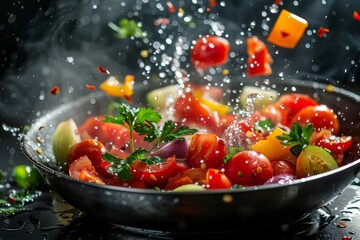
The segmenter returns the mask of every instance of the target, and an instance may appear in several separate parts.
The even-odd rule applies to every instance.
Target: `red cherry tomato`
[[[197,99],[190,93],[186,93],[177,99],[174,104],[174,116],[177,122],[182,122],[186,125],[194,125],[198,127],[212,131],[216,129],[217,125],[217,121],[201,103],[197,101]]]
[[[221,168],[223,164],[223,159],[226,154],[226,148],[225,144],[223,140],[218,138],[215,134],[209,133],[204,133],[200,134],[195,134],[192,136],[190,145],[188,149],[188,152],[186,160],[187,164],[191,167],[198,168]]]
[[[226,175],[233,184],[236,184],[246,186],[262,185],[269,179],[273,176],[273,171],[271,163],[264,155],[255,151],[251,150],[245,150],[234,155],[224,166]]]
[[[217,169],[210,168],[207,170],[206,177],[206,185],[207,189],[228,189],[232,187],[232,185],[230,181],[226,175],[221,170]]]
[[[187,184],[197,184],[201,186],[206,185],[206,176],[207,170],[204,168],[192,168],[187,170],[186,170],[179,173],[173,177],[169,179],[167,184],[164,189],[167,190],[172,190],[180,186]]]
[[[314,99],[307,95],[303,94],[294,93],[290,93],[288,94],[283,95],[278,99],[277,104],[281,105],[281,108],[288,112],[287,113],[288,118],[289,122],[293,117],[296,114],[301,110],[306,107],[311,106],[315,106],[319,104],[314,100]]]
[[[265,117],[275,124],[281,124],[286,126],[288,122],[288,111],[278,103],[268,104],[265,108],[262,109],[262,113],[263,113]]]
[[[72,162],[69,166],[69,175],[74,178],[76,179],[80,179],[79,178],[81,171],[85,170],[91,173],[97,174],[96,173],[96,171],[92,163],[88,157],[89,156],[82,156]]]
[[[150,187],[154,186],[158,186],[162,184],[175,174],[176,174],[177,166],[176,161],[174,156],[167,158],[164,162],[153,164],[148,164],[142,161],[136,160],[130,165],[132,174],[134,179],[138,179],[144,181],[145,185]]]
[[[207,68],[221,65],[225,64],[228,58],[230,47],[229,42],[225,39],[220,37],[214,36],[208,36],[206,37],[202,37],[197,40],[190,54],[191,56],[191,61],[195,67],[195,68],[200,69],[207,69]]]
[[[274,160],[276,161],[271,161],[272,168],[273,170],[273,174],[274,176],[286,173],[286,174],[295,175],[296,171],[296,166],[294,163],[287,160]]]
[[[293,117],[291,121],[291,126],[295,121],[297,122],[301,125],[303,126],[309,123],[313,124],[316,131],[320,131],[324,129],[328,129],[331,130],[332,134],[337,135],[339,131],[339,122],[336,115],[333,111],[333,110],[328,107],[325,105],[318,105],[316,106],[310,106],[306,107],[301,110]]]

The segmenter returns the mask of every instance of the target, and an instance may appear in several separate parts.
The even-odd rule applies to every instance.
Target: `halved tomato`
[[[314,99],[309,96],[304,94],[294,93],[287,93],[289,94],[284,94],[279,98],[277,102],[281,107],[283,110],[287,111],[288,121],[290,121],[293,117],[296,114],[301,110],[306,107],[310,106],[314,106],[318,105],[318,104],[315,99]]]
[[[206,188],[209,189],[228,189],[232,187],[232,185],[230,181],[226,175],[221,170],[217,169],[210,168],[207,170],[206,177]]]
[[[221,168],[223,164],[223,159],[226,154],[226,147],[224,141],[214,134],[210,133],[203,133],[199,134],[195,134],[192,136],[190,145],[188,149],[188,154],[186,159],[186,163],[191,167],[198,168]]]
[[[148,164],[142,161],[136,160],[130,165],[132,174],[134,179],[136,179],[144,181],[145,185],[150,187],[162,185],[165,182],[172,176],[175,175],[178,168],[176,163],[175,156],[167,158],[164,162],[153,164]]]
[[[92,173],[96,175],[96,171],[92,163],[88,157],[89,156],[82,156],[72,162],[69,166],[69,175],[74,178],[76,179],[80,179],[79,178],[81,171],[85,170],[86,171]]]

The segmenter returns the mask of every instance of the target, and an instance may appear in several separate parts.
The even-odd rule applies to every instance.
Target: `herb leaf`
[[[274,130],[275,124],[268,119],[266,120],[255,122],[255,124],[254,129],[257,131],[261,131],[259,132],[265,133],[270,132],[273,128]]]
[[[290,148],[290,152],[295,156],[298,157],[303,149],[307,146],[309,145],[310,139],[311,136],[314,131],[314,128],[312,124],[308,124],[302,128],[301,125],[296,122],[295,121],[289,133],[285,133],[280,136],[275,137],[280,140],[281,140],[281,144],[288,146],[294,145]]]
[[[118,25],[114,24],[113,22],[109,22],[108,25],[110,28],[116,32],[115,36],[119,38],[128,38],[133,37],[138,38],[142,38],[146,36],[146,33],[141,29],[140,24],[133,20],[128,20],[130,19],[122,18],[118,23]]]

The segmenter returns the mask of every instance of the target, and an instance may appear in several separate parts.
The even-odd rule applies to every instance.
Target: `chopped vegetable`
[[[270,65],[273,61],[264,42],[263,42],[255,36],[247,38],[247,52],[248,56],[247,61],[247,69],[246,69],[248,78],[249,77],[258,76],[269,75],[273,72]]]
[[[54,86],[50,91],[50,92],[52,95],[56,95],[60,93],[60,88],[58,86]]]
[[[205,36],[197,39],[195,44],[192,49],[190,54],[191,56],[191,61],[195,68],[200,70],[204,70],[208,68],[222,65],[227,62],[230,49],[230,45],[228,41],[224,38],[216,36]]]
[[[54,155],[58,165],[62,167],[64,171],[66,168],[67,170],[67,160],[70,148],[70,147],[81,140],[77,130],[78,130],[77,124],[75,122],[72,118],[68,119],[68,120],[60,122],[56,128],[53,136],[52,143],[52,147]]]
[[[133,93],[133,88],[135,80],[135,77],[132,75],[126,75],[124,80],[124,84],[120,83],[118,79],[112,76],[111,76],[100,85],[100,89],[102,90],[111,96],[120,98],[124,97],[125,99],[130,100]]]
[[[98,66],[97,68],[100,73],[103,74],[110,74],[109,70],[108,69],[104,67]]]
[[[356,11],[354,11],[353,14],[353,19],[356,19],[354,20],[360,21],[360,14]]]
[[[246,105],[246,101],[247,97],[251,94],[257,94],[261,96],[262,97],[257,98],[253,101],[255,110],[258,110],[264,108],[265,106],[277,101],[279,94],[279,92],[273,89],[264,89],[259,87],[249,86],[244,86],[242,90],[239,99],[240,97],[240,103],[244,106]]]
[[[327,28],[321,27],[320,27],[317,32],[317,34],[319,37],[323,37],[328,33],[331,31]]]
[[[31,166],[25,165],[18,165],[13,168],[13,177],[16,184],[20,187],[24,189],[36,189],[43,184],[43,179],[39,171],[35,168]]]
[[[304,19],[284,9],[283,9],[277,19],[267,39],[267,41],[278,46],[286,48],[295,48],[298,43],[302,36],[303,36],[304,32],[308,26],[308,22]]]
[[[118,25],[115,24],[109,21],[108,26],[117,33],[114,35],[119,38],[128,38],[133,37],[138,38],[142,38],[146,36],[146,33],[141,29],[140,24],[133,20],[128,20],[130,19],[122,18],[118,23]]]

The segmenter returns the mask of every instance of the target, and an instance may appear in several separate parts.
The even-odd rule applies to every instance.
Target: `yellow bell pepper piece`
[[[201,103],[203,104],[211,110],[213,111],[217,111],[220,116],[226,115],[231,109],[230,107],[226,105],[210,99],[205,97],[202,91],[195,91],[194,94],[195,98]]]
[[[286,132],[279,128],[275,128],[277,129],[273,130],[266,139],[260,140],[252,146],[252,150],[254,150],[263,154],[271,161],[278,160],[287,160],[291,161],[295,163],[296,159],[296,158],[290,151],[291,146],[286,146],[281,144],[281,141],[276,138],[276,137],[281,135]]]
[[[118,98],[124,97],[128,99],[130,99],[133,93],[133,88],[135,80],[135,77],[132,75],[126,75],[123,84],[119,82],[119,80],[115,77],[111,76],[100,85],[100,89],[102,90],[111,96],[116,97],[120,97]]]
[[[283,9],[277,19],[267,39],[267,41],[278,46],[286,48],[294,48],[297,44],[300,39],[303,35],[305,30],[308,26],[308,22],[304,19],[284,9]]]

